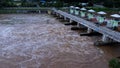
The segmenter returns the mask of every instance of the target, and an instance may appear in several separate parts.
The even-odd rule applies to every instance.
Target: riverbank
[[[23,13],[21,14],[26,13],[35,13],[46,12],[52,8],[53,7],[3,7],[5,8],[0,8],[0,14],[20,14]]]

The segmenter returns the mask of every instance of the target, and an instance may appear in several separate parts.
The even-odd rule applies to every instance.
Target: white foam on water
[[[1,30],[0,35],[4,37],[10,37],[11,34],[13,29],[15,28],[11,27],[6,27],[8,28],[3,28],[5,29]]]
[[[5,20],[0,20],[0,22],[8,21],[12,21],[8,19],[3,19]]]
[[[89,38],[85,37],[80,37],[78,33],[70,30],[70,27],[65,26],[54,19],[53,18],[49,18],[46,16],[30,16],[29,18],[29,15],[24,17],[24,14],[22,19],[22,16],[16,16],[15,21],[20,20],[24,21],[27,24],[23,24],[11,25],[13,27],[0,27],[0,39],[4,38],[3,40],[4,42],[2,43],[8,43],[3,45],[6,47],[1,48],[1,51],[0,56],[2,56],[10,60],[15,58],[16,62],[15,64],[19,64],[21,67],[22,68],[28,68],[29,64],[30,65],[36,66],[33,68],[41,68],[43,64],[44,65],[46,66],[43,68],[54,68],[49,65],[55,65],[57,64],[60,65],[59,63],[63,63],[61,66],[67,63],[69,65],[75,66],[75,65],[71,65],[75,62],[78,62],[75,64],[79,66],[79,65],[90,64],[91,66],[91,62],[89,61],[94,61],[93,64],[96,63],[96,58],[99,62],[100,59],[97,58],[99,58],[99,51],[93,46],[91,46],[91,38],[89,41]],[[47,20],[50,20],[49,23],[55,23],[53,24],[47,24]],[[27,56],[27,60],[22,58],[26,58]],[[37,22],[37,24],[33,24],[36,22]],[[19,60],[24,59],[21,61]],[[90,56],[90,58],[87,57]],[[44,22],[45,24],[43,24]],[[60,66],[59,68],[61,68]],[[31,24],[28,24],[29,23]],[[17,58],[18,57],[20,58]],[[92,58],[94,59],[91,59]]]

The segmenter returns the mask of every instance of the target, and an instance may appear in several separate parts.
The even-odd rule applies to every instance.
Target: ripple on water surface
[[[11,14],[9,15],[5,15],[5,17],[13,21],[13,22],[17,20],[20,22],[19,19],[21,22],[25,21],[22,24],[18,23],[11,25],[2,25],[1,23],[0,28],[1,31],[0,36],[0,68],[102,68],[108,68],[106,60],[103,53],[101,53],[99,49],[96,48],[98,47],[93,46],[93,39],[89,37],[81,37],[77,32],[73,31],[70,30],[71,27],[69,26],[65,26],[59,22],[59,21],[52,17],[47,15],[28,14],[22,14],[14,15],[16,14]]]

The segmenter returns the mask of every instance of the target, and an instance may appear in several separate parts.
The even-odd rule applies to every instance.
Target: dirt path
[[[108,68],[107,61],[105,58],[104,53],[103,51],[93,45],[93,39],[89,37],[83,37],[79,36],[78,32],[72,31],[70,30],[70,26],[66,26],[59,22],[59,21],[52,17],[47,15],[27,14],[10,14],[8,15],[2,15],[0,16],[5,16],[0,19],[0,28],[0,68]]]

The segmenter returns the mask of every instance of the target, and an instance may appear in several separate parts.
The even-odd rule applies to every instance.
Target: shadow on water
[[[120,45],[107,45],[105,46],[99,46],[99,48],[103,50],[105,54],[108,59],[108,60],[112,58],[119,58],[120,60]]]

